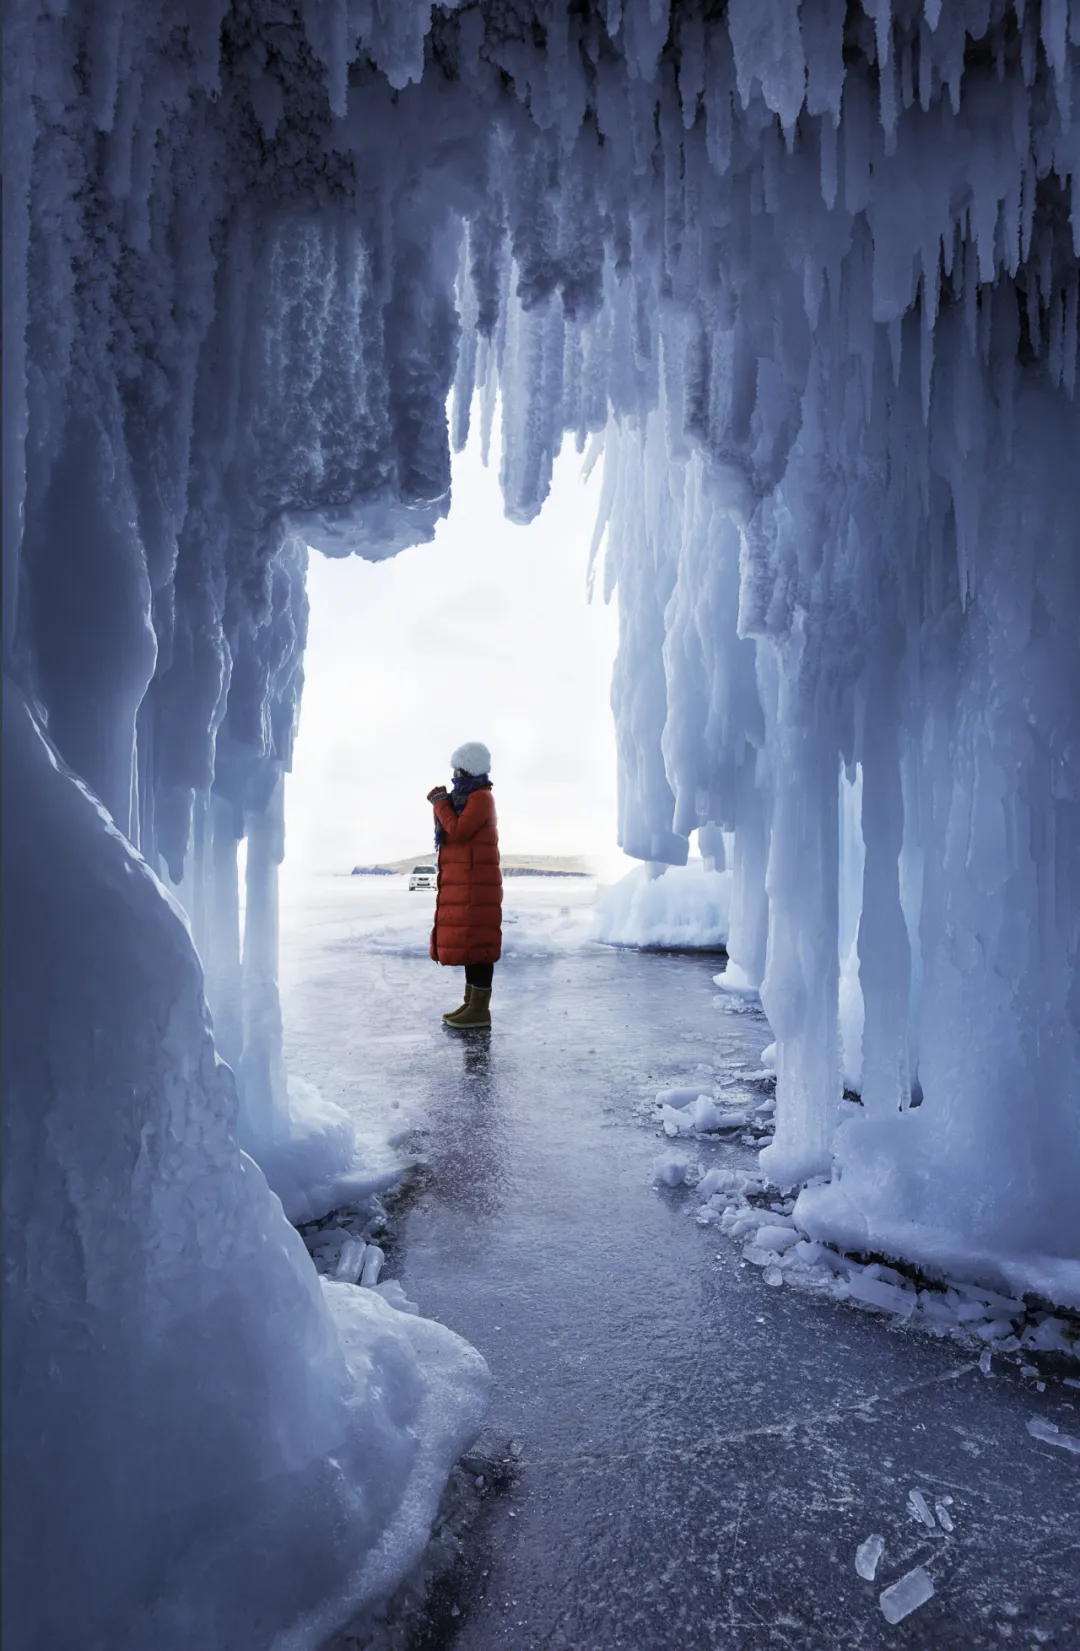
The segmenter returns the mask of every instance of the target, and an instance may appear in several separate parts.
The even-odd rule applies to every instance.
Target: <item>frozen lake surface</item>
[[[508,954],[496,973],[491,1036],[446,1032],[439,1015],[459,1001],[460,970],[440,970],[425,957],[432,898],[393,879],[322,878],[286,893],[282,915],[284,1009],[289,1067],[352,1112],[373,1151],[414,1153],[423,1163],[400,1214],[384,1277],[399,1278],[409,1298],[478,1346],[494,1371],[494,1402],[480,1450],[513,1464],[509,1491],[493,1497],[453,1605],[425,1642],[467,1651],[668,1651],[713,1647],[720,1651],[870,1651],[879,1646],[971,1651],[1006,1644],[1071,1648],[1080,1643],[1078,1458],[1028,1430],[1033,1417],[1080,1434],[1080,1389],[1048,1373],[1044,1393],[1003,1360],[986,1379],[975,1355],[952,1341],[903,1331],[875,1314],[769,1285],[718,1230],[698,1226],[686,1187],[653,1189],[652,1170],[667,1144],[647,1118],[656,1091],[710,1074],[752,1072],[770,1035],[762,1016],[716,996],[714,958],[615,951],[588,942],[592,884],[519,880],[507,884]],[[902,1622],[886,1622],[878,1596],[923,1567],[934,1589]],[[874,1534],[884,1538],[872,1581],[856,1572],[855,1553]],[[746,1146],[694,1146],[705,1162],[751,1163]],[[925,1595],[910,1584],[889,1599]]]

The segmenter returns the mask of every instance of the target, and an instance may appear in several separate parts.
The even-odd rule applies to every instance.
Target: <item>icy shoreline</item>
[[[654,1185],[685,1189],[699,1201],[694,1217],[702,1226],[714,1226],[741,1248],[742,1260],[761,1269],[767,1285],[801,1288],[893,1317],[893,1322],[937,1336],[949,1334],[965,1345],[1016,1357],[1017,1364],[1037,1354],[1062,1355],[1080,1365],[1080,1303],[1060,1267],[1008,1256],[981,1257],[964,1250],[952,1261],[945,1243],[929,1233],[916,1242],[909,1233],[902,1248],[854,1241],[816,1213],[834,1190],[828,1183],[784,1191],[761,1169],[723,1159],[726,1145],[761,1150],[772,1138],[775,1076],[764,1063],[759,1071],[732,1074],[719,1086],[708,1080],[658,1092],[640,1116],[672,1144],[656,1161]],[[690,1156],[682,1144],[706,1149],[710,1156],[704,1163]],[[844,1102],[850,1124],[856,1124],[862,1105]]]

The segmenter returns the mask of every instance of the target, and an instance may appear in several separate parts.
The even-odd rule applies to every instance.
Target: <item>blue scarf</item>
[[[456,813],[460,815],[469,797],[478,790],[492,788],[488,774],[474,776],[465,774],[454,777],[449,799]],[[446,832],[436,818],[435,827],[435,848],[440,849],[447,840]]]

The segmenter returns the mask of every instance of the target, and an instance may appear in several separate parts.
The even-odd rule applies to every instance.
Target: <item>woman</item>
[[[444,786],[435,787],[427,796],[434,808],[438,869],[436,911],[430,946],[431,958],[443,965],[465,965],[465,992],[463,1005],[443,1016],[445,1024],[457,1028],[485,1028],[491,1026],[490,1005],[494,964],[501,956],[501,918],[502,890],[496,813],[489,774],[491,758],[486,745],[470,741],[452,753],[453,785],[449,794]]]

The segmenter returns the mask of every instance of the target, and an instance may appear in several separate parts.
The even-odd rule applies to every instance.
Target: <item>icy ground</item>
[[[715,959],[615,951],[587,942],[589,888],[520,883],[508,889],[509,932],[530,936],[497,971],[492,1037],[458,1038],[439,1025],[461,978],[419,955],[431,896],[382,883],[326,879],[285,899],[282,924],[286,1031],[291,1069],[353,1112],[363,1137],[423,1162],[385,1240],[382,1285],[467,1337],[491,1363],[496,1392],[481,1452],[511,1468],[510,1493],[488,1497],[487,1526],[431,1634],[461,1651],[723,1646],[725,1651],[900,1646],[966,1651],[1004,1644],[1074,1647],[1080,1633],[1075,1561],[1080,1539],[1075,1441],[1080,1434],[1080,1370],[1060,1354],[914,1333],[902,1313],[837,1305],[782,1239],[787,1212],[764,1208],[749,1144],[768,1119],[760,1056],[770,1033],[754,1005],[714,990]],[[748,1115],[747,1129],[668,1136],[656,1095],[693,1089],[716,1094],[718,1111]],[[752,1212],[750,1261],[723,1210]],[[689,1168],[677,1185],[655,1184],[658,1168],[673,1161]],[[715,1169],[720,1194],[687,1184]],[[800,1269],[809,1288],[777,1287]]]

